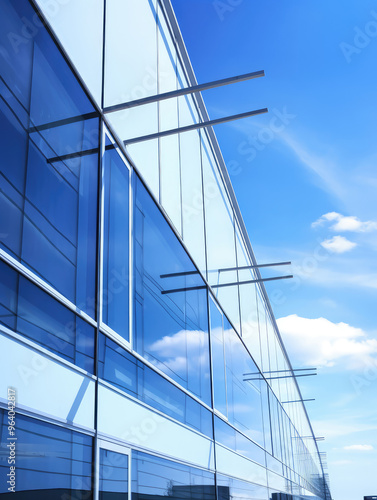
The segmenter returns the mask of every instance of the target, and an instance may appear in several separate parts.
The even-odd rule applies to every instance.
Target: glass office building
[[[163,101],[131,106],[129,102],[197,84],[169,0],[0,0],[0,165],[0,420],[1,424],[0,497],[23,499],[157,499],[247,499],[330,498],[317,444],[294,376],[271,376],[293,374],[257,267],[251,247],[213,129],[203,128],[132,143],[131,139],[209,120],[200,94],[177,96]]]

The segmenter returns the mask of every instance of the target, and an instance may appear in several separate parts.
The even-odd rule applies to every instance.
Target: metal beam
[[[263,371],[263,373],[283,373],[287,372],[306,371],[315,371],[318,369],[316,368],[300,368],[302,369],[297,369],[279,370],[267,371]],[[249,375],[255,375],[255,373],[245,373],[244,376]]]
[[[284,276],[278,277],[251,280],[241,282],[223,283],[225,284],[210,285],[211,288],[220,288],[230,286],[248,284],[262,282],[277,280],[291,278],[293,278],[293,275]],[[206,289],[207,285],[198,285],[200,286],[187,287],[168,290],[162,290],[160,294],[167,294],[181,292],[191,291],[203,289]]]
[[[286,376],[270,377],[264,377],[268,380],[271,380],[288,378],[292,378],[308,376],[312,376],[317,375],[317,373],[313,373],[311,374],[302,374],[296,375],[294,374]],[[261,380],[263,380],[263,378],[254,378],[248,379],[250,378],[245,378],[244,381]]]
[[[269,111],[266,107],[261,109],[247,112],[217,119],[190,125],[184,127],[180,127],[147,135],[129,139],[123,141],[125,146],[132,144],[155,139],[172,135],[177,134],[208,127],[215,125],[224,123],[244,118],[266,113]]]
[[[276,266],[291,265],[291,262],[277,262],[279,263],[274,263],[260,264],[256,265],[244,266],[228,268],[223,268],[218,270],[218,272],[222,272],[240,270],[244,270],[258,268],[262,268]]]
[[[303,400],[298,400],[286,401],[280,402],[283,404],[293,403],[306,402],[311,401],[315,401],[315,399],[301,399]]]
[[[229,268],[224,268],[216,270],[211,270],[208,272],[212,273],[217,272],[217,273],[229,271],[242,270],[258,268],[276,266],[285,265],[289,265],[292,263],[290,262],[282,262],[278,263],[264,264],[245,266]],[[189,271],[185,272],[171,273],[160,275],[160,278],[165,278],[178,277],[198,274],[200,272],[198,271]]]
[[[42,131],[71,124],[99,117],[99,113],[95,111],[81,115],[75,116],[59,120],[51,122],[30,127],[28,131],[29,133],[33,133]]]
[[[104,108],[103,112],[106,113],[127,109],[141,105],[149,104],[176,97],[187,95],[214,88],[257,78],[265,76],[264,70],[218,80],[203,84],[196,85],[168,92],[142,98],[124,103],[109,106]]]

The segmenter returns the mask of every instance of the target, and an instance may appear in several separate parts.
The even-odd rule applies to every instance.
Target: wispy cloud
[[[361,417],[356,418],[351,416],[351,417],[342,419],[336,418],[324,420],[312,420],[313,427],[316,435],[326,436],[327,439],[329,439],[347,436],[361,432],[377,431],[377,425],[373,423],[361,423]]]
[[[359,451],[363,452],[366,451],[370,451],[374,450],[374,447],[370,445],[367,445],[357,444],[355,445],[345,446],[342,448],[346,451]]]
[[[295,359],[308,366],[326,366],[331,367],[341,363],[342,369],[358,369],[364,367],[367,362],[371,362],[373,355],[377,354],[377,340],[368,338],[367,334],[361,329],[342,322],[334,323],[324,318],[313,319],[300,317],[296,315],[290,315],[277,320],[278,326],[288,350]]]
[[[338,232],[358,232],[362,233],[377,230],[377,222],[373,221],[361,221],[358,217],[354,216],[345,216],[339,213],[335,212],[330,212],[323,215],[318,219],[311,224],[313,228],[324,225],[329,222],[334,222],[330,227],[331,230]]]
[[[358,245],[354,242],[353,242],[342,236],[337,235],[332,238],[323,241],[321,244],[322,247],[334,253],[342,254],[351,250]]]

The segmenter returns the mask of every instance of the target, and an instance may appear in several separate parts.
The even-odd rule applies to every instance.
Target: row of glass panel
[[[265,382],[260,379],[259,372],[226,318],[211,299],[211,336],[214,396],[214,406],[233,427],[216,417],[215,422],[215,437],[217,441],[259,463],[265,464],[264,451],[247,438],[247,436],[273,454],[289,467],[305,477],[299,466],[304,465],[309,457],[303,460],[304,449],[296,432]],[[0,281],[1,323],[90,372],[94,374],[94,328],[16,271],[0,261]],[[101,333],[99,337],[98,358],[98,376],[156,409],[212,438],[213,434],[211,412],[136,358],[122,347]],[[185,362],[195,370],[206,367],[204,378],[210,392],[209,360],[205,361],[202,351],[199,360],[195,356],[181,357],[181,363]],[[180,352],[174,350],[171,355],[177,355],[172,361],[180,358]],[[278,431],[285,421],[285,435]],[[280,465],[277,470],[280,474],[287,473]],[[255,380],[245,380],[247,374]],[[292,453],[296,460],[293,464]],[[237,432],[236,427],[243,433]]]
[[[175,499],[192,498],[199,500],[242,498],[259,500],[276,499],[274,490],[219,474],[214,473],[134,450],[100,439],[95,450],[93,437],[41,420],[37,420],[17,413],[15,417],[17,437],[17,448],[16,465],[11,462],[16,471],[14,485],[8,461],[9,449],[5,454],[5,445],[8,441],[8,419],[6,410],[0,409],[0,436],[4,452],[0,458],[0,495],[12,495],[12,489],[17,492],[17,498],[47,498],[51,499],[74,498],[93,498],[93,493],[97,491],[99,500],[138,498],[149,498],[170,497]],[[300,495],[300,488],[287,481],[284,490]]]
[[[4,162],[1,173],[1,245],[8,252],[90,316],[95,317],[96,299],[98,164],[100,150],[99,121],[95,110],[45,29],[38,27],[29,38],[7,37],[6,33],[24,33],[26,20],[35,20],[35,14],[26,1],[15,5],[4,1],[2,21],[3,45],[1,72],[1,139]],[[209,385],[202,387],[205,372],[191,370],[187,358],[201,352],[207,329],[207,315],[203,310],[204,284],[196,270],[140,182],[135,181],[134,228],[135,309],[134,313],[136,350],[190,391],[193,386],[204,401],[209,401]],[[102,321],[119,335],[129,341],[129,281],[129,217],[128,213],[129,171],[107,138],[103,166],[102,241]],[[204,146],[202,174],[209,181],[204,183],[213,193],[207,195],[207,213],[222,214],[222,220],[234,220],[218,173],[210,159],[210,145],[203,136]],[[215,224],[208,224],[207,253],[217,257],[220,243],[226,254],[236,256],[233,243],[227,248],[225,244],[234,240],[234,222],[230,233],[223,241]],[[91,344],[78,338],[91,337],[86,322],[76,340],[77,348],[74,355],[68,340],[66,356],[87,369],[92,362],[87,354]],[[219,272],[225,262],[234,265],[233,257],[208,269],[208,277],[212,284],[221,283],[225,273]],[[245,337],[251,344],[256,357],[259,334],[255,331],[256,321],[252,317],[251,334]],[[234,287],[220,290],[219,300],[226,305],[228,294],[236,296],[236,312],[238,296]],[[62,311],[65,326],[71,323],[64,317],[71,315],[74,326],[64,327],[63,333],[75,328],[76,316]],[[27,281],[22,278],[20,284],[21,298],[28,295]],[[48,344],[42,327],[32,337]],[[163,342],[172,342],[171,347],[178,352],[161,356],[166,351]],[[242,240],[237,233],[237,254],[242,251]],[[186,361],[177,364],[177,354],[184,352]],[[39,318],[46,318],[48,308],[38,312]],[[227,272],[227,279],[234,279],[234,272]],[[162,330],[153,336],[157,324]],[[32,307],[41,309],[42,300]],[[208,241],[212,241],[213,251],[209,251]],[[189,292],[183,290],[191,287],[200,287]],[[159,321],[151,320],[155,312]],[[255,291],[253,284],[246,292]],[[260,314],[265,310],[261,301]],[[61,343],[54,350],[61,351]],[[170,332],[171,339],[163,333]],[[10,303],[8,309],[14,312]]]

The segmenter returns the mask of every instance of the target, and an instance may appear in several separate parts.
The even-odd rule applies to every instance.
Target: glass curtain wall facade
[[[3,0],[0,5],[0,350],[1,354],[0,399],[1,446],[0,463],[0,497],[26,499],[153,499],[161,497],[207,499],[330,498],[315,438],[295,378],[271,378],[276,371],[292,372],[262,283],[216,288],[218,284],[259,279],[259,271],[234,269],[256,264],[213,129],[193,131],[125,146],[124,140],[195,123],[209,118],[200,95],[186,96],[135,107],[126,106],[128,102],[196,84],[195,79],[169,0]],[[9,402],[15,396],[16,484],[9,480]]]

